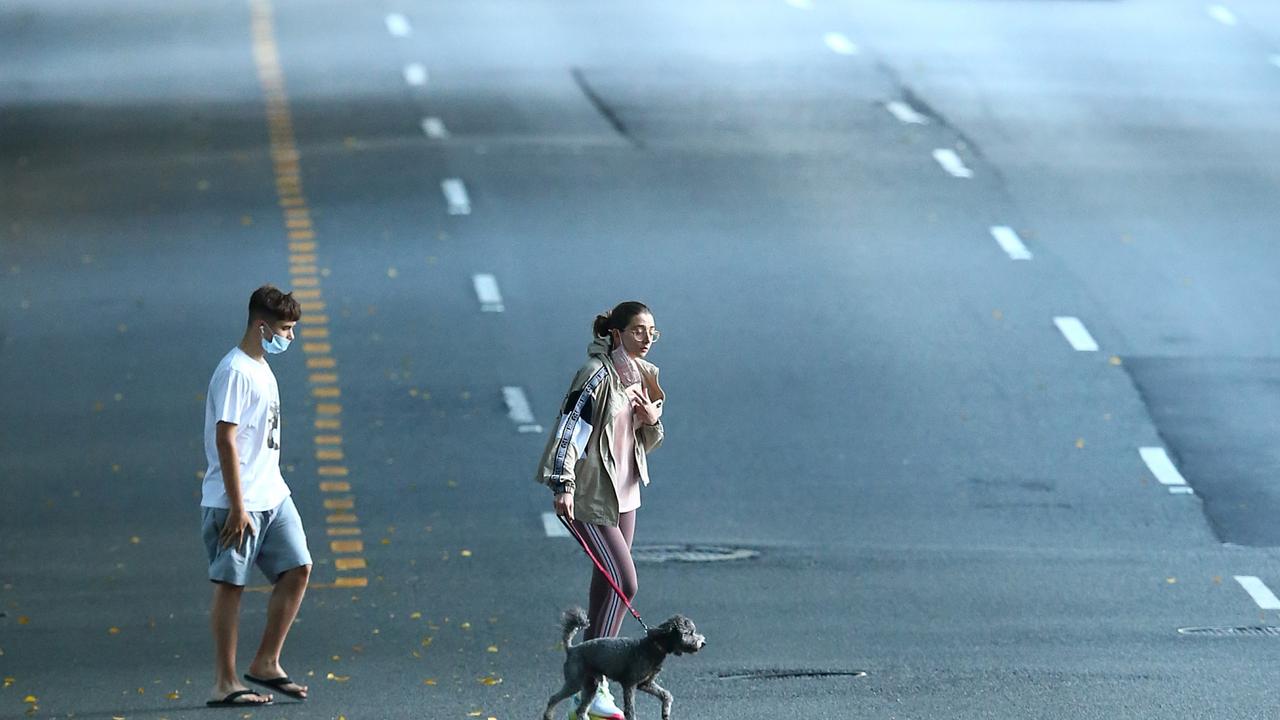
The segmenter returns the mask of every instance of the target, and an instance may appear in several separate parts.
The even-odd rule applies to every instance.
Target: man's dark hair
[[[289,321],[297,322],[301,315],[301,308],[291,293],[285,293],[271,285],[264,285],[253,292],[249,302],[249,320],[252,324],[254,319],[265,319],[272,322]]]

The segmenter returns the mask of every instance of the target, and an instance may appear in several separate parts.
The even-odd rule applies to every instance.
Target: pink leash
[[[635,619],[639,622],[646,632],[650,630],[649,626],[644,622],[640,615],[608,572],[594,554],[585,540],[572,523],[564,517],[558,515],[556,516],[575,538],[591,560],[595,566],[606,579],[616,594],[622,601]]]

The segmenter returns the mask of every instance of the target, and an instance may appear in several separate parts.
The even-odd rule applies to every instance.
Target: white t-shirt
[[[201,506],[226,509],[230,507],[216,445],[216,428],[219,421],[236,424],[235,440],[240,466],[239,472],[244,509],[251,512],[270,511],[291,495],[279,469],[280,445],[280,404],[277,382],[268,364],[254,359],[236,346],[221,360],[212,376],[207,393],[204,443],[208,466],[203,481]]]

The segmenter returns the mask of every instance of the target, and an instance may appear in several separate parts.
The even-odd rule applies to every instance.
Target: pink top
[[[641,480],[635,458],[636,442],[634,410],[629,406],[615,415],[613,423],[613,443],[612,450],[616,472],[613,480],[619,504],[619,512],[629,512],[640,508],[640,492]]]

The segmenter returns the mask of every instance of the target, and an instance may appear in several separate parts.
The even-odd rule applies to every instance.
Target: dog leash
[[[646,632],[650,630],[649,626],[644,622],[640,615],[614,580],[610,573],[605,569],[575,526],[563,516],[557,515],[561,523],[566,527],[589,557],[595,566],[606,579],[613,590],[622,601],[635,619],[639,622]]]

